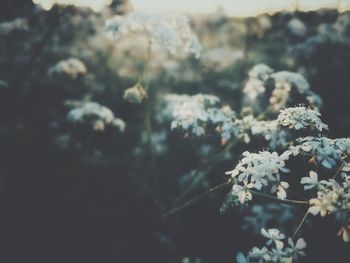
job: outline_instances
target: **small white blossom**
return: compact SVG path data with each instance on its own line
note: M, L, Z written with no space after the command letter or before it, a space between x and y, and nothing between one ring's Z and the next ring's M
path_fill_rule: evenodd
M284 199L287 197L286 189L290 188L289 187L289 184L286 182L282 181L272 186L271 191L271 193L273 193L277 192L277 196L278 198L283 200Z
M305 256L305 252L303 251L306 247L307 245L304 239L303 238L299 238L296 242L295 245L292 238L288 238L288 242L289 248L287 248L287 251L292 255L293 259L297 260L299 256Z
M331 192L326 193L322 192L318 192L318 194L317 198L310 199L310 207L308 210L311 214L315 215L319 214L323 217L335 211L335 208L333 204L337 201L338 197L337 193Z
M318 176L316 172L312 171L309 172L309 177L305 177L301 178L301 184L305 185L304 186L304 190L309 190L315 188L317 189L320 184L320 182L318 180Z
M280 244L282 243L283 244L280 240L285 238L284 234L280 233L280 231L279 230L274 228L266 230L267 229L262 228L261 230L261 234L266 238L268 239L267 244L268 245L269 245L273 242L274 242L279 245Z
M251 183L244 182L244 185L242 186L237 184L233 185L232 190L233 193L238 196L239 201L243 204L244 203L247 201L253 200L252 199L252 194L249 189L253 188L255 184Z

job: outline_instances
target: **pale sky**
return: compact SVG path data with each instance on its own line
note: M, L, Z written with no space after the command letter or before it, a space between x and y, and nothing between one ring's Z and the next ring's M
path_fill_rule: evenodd
M295 7L297 0L131 0L135 9L150 12L162 12L166 11L192 13L213 13L220 5L224 8L227 14L231 16L251 16L260 13L277 11L282 9L291 10ZM336 7L338 0L299 0L299 5L302 10L312 10L324 7ZM345 8L345 7L349 8L350 4L350 0L341 0L341 7Z

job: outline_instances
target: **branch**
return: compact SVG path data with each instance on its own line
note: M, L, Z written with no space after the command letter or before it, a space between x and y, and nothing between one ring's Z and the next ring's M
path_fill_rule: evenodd
M300 200L282 199L280 199L271 195L255 191L251 190L250 191L251 193L256 196L261 197L274 201L281 203L281 204L294 205L308 206L309 204L309 202L308 201Z
M205 198L209 195L213 193L221 191L227 189L231 188L233 183L230 179L228 182L221 184L212 188L196 197L179 206L174 208L167 212L162 215L162 219L164 219L176 213L186 209L187 208L192 206L198 202Z
M193 179L193 180L185 190L176 198L175 203L176 204L180 203L197 185L207 174L216 164L226 152L227 152L235 145L237 141L234 141L229 144L225 146L222 150L212 156L207 160L203 161L197 168L193 177L197 177ZM199 173L202 172L202 174Z

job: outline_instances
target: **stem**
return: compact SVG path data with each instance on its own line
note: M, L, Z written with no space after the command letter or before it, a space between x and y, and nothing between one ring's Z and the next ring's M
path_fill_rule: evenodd
M300 223L294 233L292 237L292 239L294 239L296 235L299 231L306 220L309 213L308 210L303 217Z
M149 67L152 55L152 41L150 40L148 40L147 49L145 64L144 68L143 69L142 73L139 77L139 78L138 82L142 84L142 83L145 84L145 88L147 92L149 88L149 82L148 75Z
M171 215L172 215L185 209L192 206L209 195L215 192L223 190L227 188L228 189L231 187L233 182L230 179L228 182L221 184L212 188L196 197L190 200L179 206L174 208L167 212L162 215L163 220L164 219Z
M194 177L196 177L184 191L176 198L175 203L176 204L180 203L192 190L192 189L196 187L198 183L202 180L215 164L220 160L223 155L227 152L235 145L237 141L235 141L229 144L220 151L211 157L207 160L203 161L198 167L195 172ZM203 173L199 176L197 176L203 169L204 169Z
M336 179L335 178L341 171L344 165L344 162L342 162L342 163L339 168L338 168L336 172L332 178L332 179Z
M299 205L303 206L308 205L310 204L306 201L300 200L284 199L280 199L268 194L263 193L252 190L249 191L254 195L259 196L257 197L262 197L270 200L278 202L282 204L293 205Z

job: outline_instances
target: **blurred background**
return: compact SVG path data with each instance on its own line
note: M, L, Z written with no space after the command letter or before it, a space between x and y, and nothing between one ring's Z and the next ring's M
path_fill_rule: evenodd
M239 158L240 150L218 164L190 191L183 195L192 180L193 170L216 149L217 142L186 139L178 133L170 131L170 124L162 121L160 97L167 93L194 94L201 93L214 94L238 112L242 107L242 90L248 78L248 72L256 64L263 63L277 71L288 70L302 74L323 100L322 117L330 128L329 137L348 137L350 133L350 73L350 2L345 0L228 1L195 0L179 1L141 0L85 1L86 6L57 6L48 1L42 6L27 0L2 0L0 11L0 216L1 232L0 257L2 262L179 262L184 263L221 262L234 262L237 251L248 249L259 240L252 229L254 210L242 212L234 208L226 213L219 213L227 192L221 192L210 196L188 209L164 219L162 213L225 181L224 172L232 167ZM150 12L184 12L189 15L191 26L203 47L203 55L198 59L183 56L175 57L160 53L151 60L149 78L151 87L158 87L153 95L152 114L154 154L149 155L143 119L146 105L129 103L123 99L124 90L136 84L138 71L143 65L144 52L132 41L112 41L105 32L105 21L116 14L125 15L135 9ZM331 219L319 220L315 217L312 227L303 229L303 234L308 243L307 257L301 262L349 262L350 248L336 236L337 227ZM86 101L94 101L109 108L115 116L113 127L105 127L99 122L92 127L72 125L69 119L69 110ZM303 212L285 208L283 212L285 230L291 230L299 222L292 215L299 217ZM264 206L264 211L282 217L282 212L276 208ZM74 70L61 70L69 58ZM272 219L263 224L275 224Z

